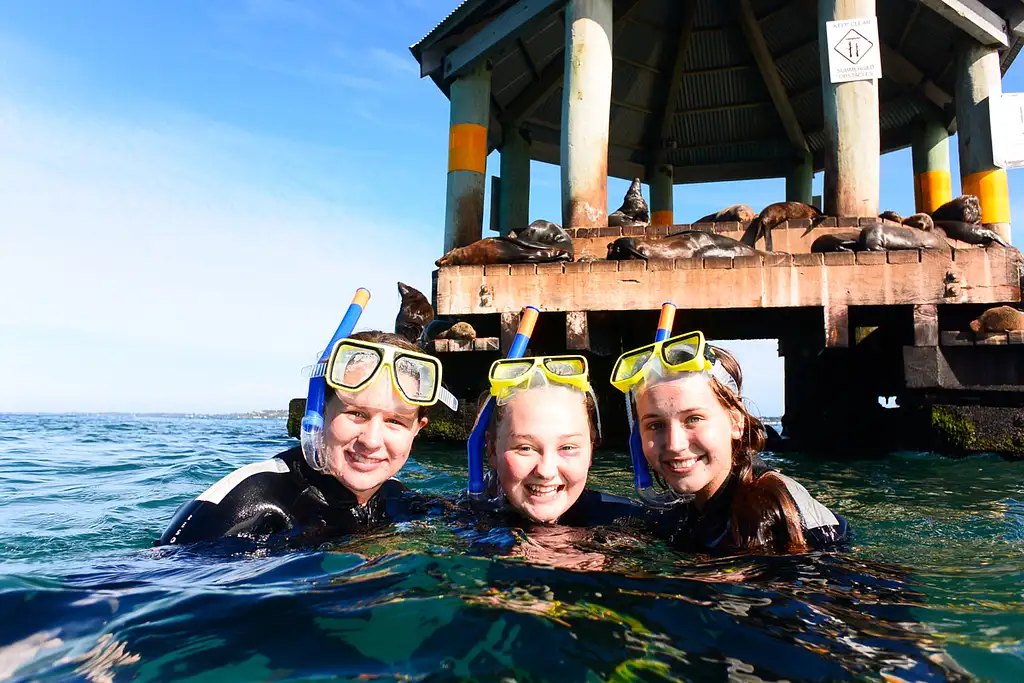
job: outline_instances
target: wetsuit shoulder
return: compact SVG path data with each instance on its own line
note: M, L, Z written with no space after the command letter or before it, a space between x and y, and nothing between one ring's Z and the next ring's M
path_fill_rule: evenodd
M820 550L842 545L849 541L849 529L847 521L841 516L834 513L812 496L803 485L791 478L778 472L772 474L782 480L799 513L806 543L813 549Z
M263 535L290 528L295 522L288 510L289 504L303 491L296 481L290 465L295 453L287 451L273 458L241 467L222 478L193 500L180 507L156 545L174 545L213 540L227 536Z
M637 518L644 517L646 513L644 506L630 499L624 497L593 490L585 489L576 503L559 518L559 524L574 526L595 526L608 524L624 518Z

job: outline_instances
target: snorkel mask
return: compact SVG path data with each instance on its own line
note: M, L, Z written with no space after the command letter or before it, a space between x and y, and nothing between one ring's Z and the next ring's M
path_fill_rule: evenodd
M561 386L590 396L595 406L597 437L601 439L601 423L597 400L589 381L589 370L587 358L580 355L525 357L518 359L499 359L492 364L489 374L490 393L498 406L507 405L519 392L550 386Z
M612 372L611 385L624 393L627 418L630 428L629 448L634 472L634 482L638 495L643 502L654 507L667 507L692 500L693 494L679 494L669 487L656 490L647 461L643 453L638 424L634 416L636 395L647 385L655 381L680 379L698 374L714 377L738 394L735 380L724 369L700 331L691 332L669 338L677 307L667 301L663 306L654 343L625 353L617 360Z
M311 373L306 415L302 420L301 439L302 451L307 462L315 471L325 472L327 467L323 437L325 401L327 389L354 394L366 389L385 371L388 375L394 390L405 403L419 407L432 406L439 400L454 411L458 411L458 400L441 384L442 366L438 359L429 355L385 344L346 338L352 331L369 296L369 291L360 289L337 331Z

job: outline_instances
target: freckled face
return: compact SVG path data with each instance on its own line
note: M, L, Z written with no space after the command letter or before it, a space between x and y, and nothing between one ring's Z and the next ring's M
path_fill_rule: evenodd
M491 464L497 471L500 484L509 503L529 518L539 522L554 522L578 500L585 487L592 458L592 446L589 421L584 401L579 392L559 387L544 387L520 393L502 408L503 416L497 427L496 441L491 450Z
M732 441L742 438L743 418L739 411L729 410L719 402L707 378L699 375L654 384L641 391L637 398L637 411L644 454L649 464L678 493L697 494L697 502L700 506L724 483L732 466Z
M367 502L386 480L396 474L408 460L414 438L427 423L427 418L418 418L418 408L405 403L394 389L386 368L369 386L357 393L337 391L327 406L325 417L326 426L324 440L329 472L356 496L360 504Z

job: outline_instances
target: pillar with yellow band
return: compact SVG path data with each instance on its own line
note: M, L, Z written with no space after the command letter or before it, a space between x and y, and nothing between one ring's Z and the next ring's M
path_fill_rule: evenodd
M813 199L813 192L812 187L814 172L813 158L809 150L801 156L787 174L786 179L786 200L811 204Z
M995 48L981 44L965 35L958 39L956 47L955 99L959 148L961 183L963 193L977 196L981 204L982 222L1005 240L1010 242L1010 215L1008 185L1006 171L996 167L993 158L993 135L990 113L990 102L1002 96L1000 56Z
M448 152L444 252L473 243L482 237L487 146L487 127L490 116L490 98L491 68L484 60L451 83L450 92L451 109Z
M673 192L674 188L673 181L673 166L669 164L660 164L650 169L648 176L648 182L650 190L651 204L651 224L668 226L674 224Z
M912 154L914 178L915 203L916 211L930 213L953 198L950 174L949 145L948 131L936 117L929 115L924 115L912 121Z

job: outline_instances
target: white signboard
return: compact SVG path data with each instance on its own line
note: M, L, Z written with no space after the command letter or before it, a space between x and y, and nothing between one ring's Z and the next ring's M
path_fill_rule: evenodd
M826 22L827 51L831 83L837 83L860 80L878 79L882 77L880 41L878 37L877 22L875 17Z
M993 148L993 161L996 166L1002 168L1024 168L1024 93L1003 93L1000 97L989 97Z

